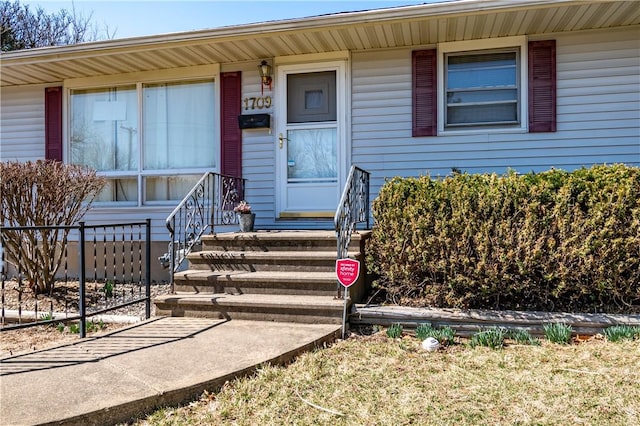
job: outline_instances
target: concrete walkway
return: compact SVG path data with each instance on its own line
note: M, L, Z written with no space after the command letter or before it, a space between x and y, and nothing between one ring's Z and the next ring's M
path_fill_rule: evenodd
M204 390L218 390L226 381L252 372L262 363L284 363L301 352L335 339L340 333L340 325L300 324L233 320L229 321L193 318L157 318L95 338L89 338L54 348L0 359L0 425L62 424L103 425L118 423L162 405L175 405L198 398Z

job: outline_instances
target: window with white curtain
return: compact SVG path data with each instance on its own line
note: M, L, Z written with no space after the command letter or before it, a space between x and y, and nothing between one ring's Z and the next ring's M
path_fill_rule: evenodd
M109 180L106 186L96 201L124 205L139 205L181 200L205 171L216 170L218 148L216 136L214 81L199 81L141 84L96 89L72 90L70 97L70 162L94 168Z

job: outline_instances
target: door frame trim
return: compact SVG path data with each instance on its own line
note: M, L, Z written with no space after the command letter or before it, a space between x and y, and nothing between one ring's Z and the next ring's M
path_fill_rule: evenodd
M338 157L336 207L339 200L340 195L351 160L351 131L351 86L350 63L349 58L314 62L276 64L275 92L276 96L275 108L276 120L274 132L275 168L274 185L275 217L284 219L295 216L296 212L286 211L285 199L286 187L286 179L281 179L281 176L286 176L286 161L282 161L278 144L278 134L286 132L286 104L287 98L286 75L292 73L298 73L332 71L336 71L336 80L337 134L338 141L337 152ZM322 213L321 217L326 217L327 212L317 212ZM302 215L308 217L309 212Z

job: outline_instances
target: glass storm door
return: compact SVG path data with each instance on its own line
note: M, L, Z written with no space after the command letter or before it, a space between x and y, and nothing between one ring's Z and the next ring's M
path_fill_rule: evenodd
M324 70L300 72L296 70L283 71L281 75L285 88L283 99L285 110L281 112L277 135L278 181L278 208L280 217L333 217L340 196L338 184L342 179L341 160L344 143L343 128L344 107L338 98L339 89L344 86L339 80L339 75L343 75L339 66Z

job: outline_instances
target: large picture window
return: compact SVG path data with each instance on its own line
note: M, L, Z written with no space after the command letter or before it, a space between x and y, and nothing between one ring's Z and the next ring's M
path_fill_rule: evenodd
M72 90L70 97L70 162L94 168L108 179L108 183L96 201L133 205L141 205L157 202L181 200L205 171L215 169L218 149L216 139L214 81L194 81L192 82L139 84L87 90Z

